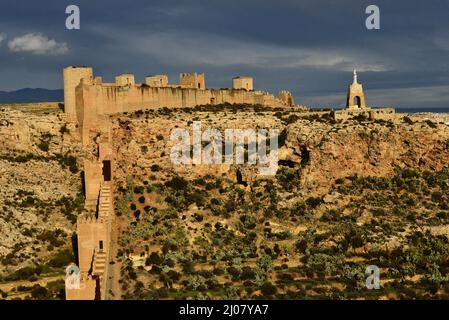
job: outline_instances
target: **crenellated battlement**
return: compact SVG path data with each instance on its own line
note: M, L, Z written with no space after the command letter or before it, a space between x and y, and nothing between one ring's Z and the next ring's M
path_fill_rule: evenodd
M211 89L206 87L205 73L180 73L179 84L170 84L167 75L157 75L145 77L144 83L136 83L134 75L128 74L116 75L114 83L105 83L101 77L94 77L92 68L84 67L69 67L64 69L65 111L71 118L79 123L82 131L83 141L87 140L87 131L98 126L99 116L117 113L131 112L145 109L194 107L200 105L229 103L234 104L256 104L274 107L286 107L293 106L293 99L291 94L283 90L281 95L276 97L272 94L259 90L254 90L253 83L253 78L245 76L233 77L231 89Z
M98 218L94 215L90 215L86 216L78 216L77 220L77 224L81 225L84 224L106 224L107 222L107 218L103 216L104 217L98 217Z

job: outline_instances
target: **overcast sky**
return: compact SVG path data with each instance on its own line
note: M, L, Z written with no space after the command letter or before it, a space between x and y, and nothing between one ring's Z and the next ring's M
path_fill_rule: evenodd
M313 106L337 106L344 105L347 87L352 79L352 69L357 68L366 92L368 105L406 107L449 107L449 0L372 1L356 0L278 0L274 1L254 0L210 0L180 1L127 0L89 1L42 0L36 1L22 0L0 2L0 92L27 87L56 89L62 88L62 67L69 65L88 65L94 67L94 72L108 81L116 74L128 72L135 74L139 83L145 75L167 73L171 82L177 83L179 72L205 72L207 87L230 87L233 75L252 75L255 79L255 87L275 93L282 89L292 90L297 103ZM65 7L70 4L77 4L81 11L81 29L76 31L65 29ZM365 9L370 3L380 7L380 30L367 30Z

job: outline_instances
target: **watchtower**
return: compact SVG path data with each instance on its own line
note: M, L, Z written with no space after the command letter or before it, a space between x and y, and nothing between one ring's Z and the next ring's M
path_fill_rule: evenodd
M70 120L76 120L76 105L75 88L80 84L81 78L89 81L93 81L93 69L90 67L80 67L70 66L63 69L64 93L64 110Z
M151 87L167 87L168 85L168 76L166 75L151 75L153 76L149 76L145 77L145 84Z
M134 85L135 83L135 79L133 74L122 74L115 77L115 83L120 86Z
M248 76L237 76L232 79L232 88L237 90L239 89L243 89L249 91L253 90L253 78Z
M204 73L199 74L195 72L196 73L181 73L180 76L180 83L181 87L188 88L192 88L196 89L205 90L205 77Z

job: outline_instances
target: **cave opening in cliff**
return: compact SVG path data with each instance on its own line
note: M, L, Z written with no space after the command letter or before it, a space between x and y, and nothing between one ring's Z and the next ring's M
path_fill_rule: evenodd
M310 151L306 148L308 147L302 146L301 149L301 166L303 166L307 165L310 161Z

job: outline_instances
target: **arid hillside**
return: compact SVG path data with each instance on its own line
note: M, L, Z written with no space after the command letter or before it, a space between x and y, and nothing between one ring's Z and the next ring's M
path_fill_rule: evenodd
M447 289L442 286L448 270L448 245L449 128L444 117L431 120L420 117L405 117L396 123L380 121L372 122L362 118L337 123L326 113L314 113L246 106L225 106L219 110L208 107L180 110L146 111L112 117L117 158L116 167L117 204L119 227L117 262L122 263L121 286L122 298L156 299L189 298L380 298L447 297ZM201 121L201 126L223 130L229 128L277 128L281 131L279 169L274 177L257 177L257 167L244 165L174 165L170 160L170 130L175 127L189 128L194 121ZM371 291L365 288L365 267L376 264L382 271L384 288Z
M76 128L66 123L62 112L57 107L29 106L20 108L1 106L0 111L0 234L0 289L10 299L24 297L33 293L32 297L44 299L63 296L65 265L74 260L72 241L77 214L83 209L83 200L81 178L81 169L78 164L80 147ZM49 283L49 290L42 289Z
M301 109L282 109L243 105L222 105L180 109L160 109L111 116L114 153L115 204L116 218L112 239L117 243L117 255L112 263L121 265L121 272L113 279L120 289L110 293L110 298L165 299L256 298L380 298L447 297L448 291L444 284L448 273L449 240L449 129L447 116L425 120L429 116L406 116L396 122L370 121L362 118L336 123L328 112L307 112ZM4 107L0 108L0 284L2 298L63 298L64 267L74 260L75 218L84 208L82 176L84 158L94 156L88 151L81 152L78 127L68 123L58 107L29 107ZM258 176L258 167L247 165L174 165L170 159L171 142L170 135L172 128L190 128L194 121L201 121L202 128L237 129L278 128L280 149L279 167L275 176ZM366 290L364 270L368 264L380 267L383 286L381 290Z

